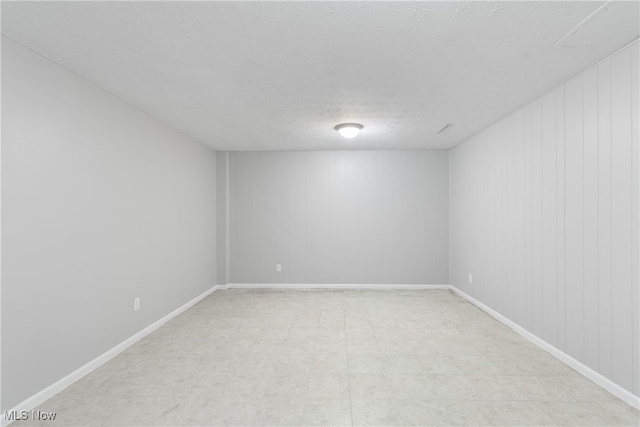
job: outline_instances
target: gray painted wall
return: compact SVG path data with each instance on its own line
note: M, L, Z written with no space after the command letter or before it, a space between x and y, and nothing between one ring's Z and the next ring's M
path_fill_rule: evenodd
M441 150L426 151L320 151L298 152L247 152L230 154L230 196L231 283L406 284L448 284L448 152ZM275 272L275 263L282 263L282 273Z
M215 285L216 233L216 152L192 140L9 39L2 37L2 385L3 409L8 409L57 381ZM141 310L132 312L132 299L141 296Z
M228 177L227 168L229 152L222 152L218 151L216 154L217 192L217 200L216 204L217 210L217 285L225 285L228 283L227 260L228 247L227 238L227 204Z
M638 320L638 194L638 117L638 46L637 42L489 128L451 151L451 283L634 394L639 395ZM468 273L473 273L473 284L468 283Z

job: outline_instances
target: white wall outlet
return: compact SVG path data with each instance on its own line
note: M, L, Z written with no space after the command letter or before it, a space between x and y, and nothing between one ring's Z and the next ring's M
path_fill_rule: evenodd
M140 309L140 297L135 297L133 300L133 311L136 311Z
M276 272L281 272L282 270L282 265L280 264L276 264Z
M468 275L468 283L471 283L469 284L473 283L473 276L470 272Z

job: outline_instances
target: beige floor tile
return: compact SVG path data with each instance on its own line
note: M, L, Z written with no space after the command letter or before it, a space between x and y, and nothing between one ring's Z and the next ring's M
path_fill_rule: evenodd
M436 355L422 356L415 356L419 367L419 373L428 374L460 375L464 373L458 366L452 358L441 354L434 354Z
M544 411L538 403L525 401L487 401L485 409L486 417L492 425L499 426L550 426L555 425L555 421Z
M385 425L483 425L640 426L640 413L450 291L266 291L232 290L215 293L37 408L57 414L55 422L22 422L14 426L41 425L76 426L195 425Z
M346 353L342 352L343 353L328 353L314 354L312 357L312 373L337 373L346 374L348 371L348 359Z
M253 343L250 349L247 351L251 353L266 354L278 354L282 353L282 349L285 342L285 339L276 340L278 339L256 339Z
M578 401L616 401L617 399L605 390L598 386L587 378L577 374L574 375L554 377L561 388L567 392L572 398Z
M244 426L251 425L257 414L260 404L260 400L218 399L214 404L211 413L205 412L206 417L200 425Z
M350 374L349 377L350 392L351 398L360 399L394 399L394 393L389 380L384 374Z
M270 325L263 328L258 336L262 339L282 339L286 340L287 339L292 328L276 327Z
M253 425L258 426L298 426L302 424L305 404L304 398L264 398L261 402L253 421Z
M371 322L366 312L359 316L355 315L351 311L351 316L348 311L345 320L345 326L347 329L347 333L351 329L360 330L371 329L372 327Z
M485 375L481 376L471 376L467 377L475 389L475 393L472 400L504 401L514 400L516 401L529 400L530 394L526 394L518 384L514 377L491 375Z
M457 400L447 400L442 402L446 406L449 421L448 425L457 426L493 426L495 425L488 415L486 408L486 402L482 401Z
M282 348L282 354L313 354L314 352L316 340L314 339L287 339L284 344Z
M212 425L217 424L221 424L213 415L213 409L218 399L210 398L188 397L184 397L176 401L176 405L161 413L153 420L153 425L164 426L199 426L207 423Z
M428 356L432 357L440 354L440 349L435 342L427 338L420 336L411 339L411 343L413 347L413 353L417 356ZM421 330L415 334L420 335L425 331Z
M389 375L388 377L396 399L423 400L430 400L437 397L436 390L436 384L432 376L424 375L417 375L406 374L402 375Z
M524 394L525 400L538 401L574 401L576 400L567 389L563 383L559 381L557 377L547 376L538 377L530 376L515 376L510 378ZM613 397L607 397L610 399Z
M609 401L605 402L539 402L542 408L558 425L571 426L632 426L637 427L640 423L640 416L637 411L623 402L617 401Z
M422 374L426 373L423 364L419 358L411 354L395 354L391 355L387 354L383 354L382 356L385 372L389 374Z
M475 387L468 377L460 375L433 375L428 377L429 382L431 383L435 393L435 398L440 399L458 400L465 399L474 399L474 397L480 394L479 390Z
M45 420L40 417L35 417L31 410L26 413L27 418L18 422L14 422L11 426L25 426L23 427L40 426L71 425L78 420L78 409L83 400L78 396L64 391L33 409L49 415L48 420ZM99 417L93 420L95 425L100 419Z
M380 349L379 349L377 341L372 339L373 340L359 340L347 341L347 352L349 355L356 354L380 354Z
M405 425L412 426L444 426L451 425L446 402L442 401L416 400L397 400L397 406Z
M364 327L366 328L358 327L346 327L346 339L349 341L376 340L376 335L374 331L371 327Z
M308 426L352 426L351 408L351 404L349 399L308 399L304 411L303 425Z
M312 366L313 354L283 354L275 361L274 368L274 375L278 375L283 376L297 374L310 374Z
M267 388L268 379L261 377L248 378L237 375L229 377L221 397L228 398L232 398L234 397L239 399L260 398L264 395Z
M305 340L314 340L317 338L318 328L312 327L305 327L307 328L299 327L294 327L289 329L287 340L298 340L296 341Z
M300 317L297 317L293 320L292 327L305 328L317 328L319 324L319 316L304 316Z
M382 339L378 337L378 345L381 354L394 355L406 355L413 354L414 348L413 341L409 339Z
M592 402L561 402L550 401L546 402L540 402L541 407L545 412L557 425L564 426L609 426L613 425L610 419L594 410Z
M349 398L349 378L347 374L312 374L310 379L308 397L312 399L317 398Z
M179 409L183 402L183 398L166 396L141 396L132 398L118 398L108 403L103 400L99 402L94 401L89 404L89 408L99 405L97 409L105 417L101 417L102 425L121 426L140 426L157 424L157 421ZM102 405L108 405L109 409L102 408Z
M305 397L309 388L310 378L308 375L297 375L271 377L267 383L264 394L267 397Z
M319 354L336 353L340 353L347 354L347 347L345 342L341 340L335 340L317 339L315 344L314 353Z
M349 354L348 359L349 373L385 373L385 361L383 356L378 354Z
M344 343L346 339L346 332L345 328L341 328L339 327L335 328L325 327L321 327L317 329L317 339L324 340L339 340Z
M269 318L269 324L274 327L280 327L289 328L293 326L293 324L295 317L294 315L290 315L288 316L276 316ZM264 320L262 319L257 319L260 320Z
M351 399L353 422L353 426L401 426L403 422L394 399Z
M447 357L453 367L457 369L462 373L469 375L500 375L500 370L491 361L489 358L479 355L473 356L469 356L457 354L449 354Z
M591 410L598 416L600 417L612 426L634 426L636 427L640 425L640 413L629 405L618 400L604 400L596 402L592 402Z

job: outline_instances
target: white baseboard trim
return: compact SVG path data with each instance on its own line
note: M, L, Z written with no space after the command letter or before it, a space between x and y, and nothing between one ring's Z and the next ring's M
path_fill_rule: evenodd
M18 415L22 411L31 411L58 393L104 364L135 343L159 328L167 322L188 309L212 293L219 289L227 289L226 285L220 286L216 285L160 319L148 326L142 330L114 347L43 390L23 401L8 412L17 411ZM0 422L0 426L5 426L14 421L6 420L4 410Z
M497 320L509 327L534 344L546 351L564 363L589 379L615 396L637 409L640 409L640 398L616 384L609 379L578 361L552 345L540 338L494 310L451 285L453 291L487 313Z
M254 283L230 283L227 285L229 289L279 289L302 290L327 289L333 289L356 290L362 289L371 290L393 289L400 290L411 290L444 289L448 290L452 287L447 284L426 284L422 285L418 284L278 284L274 283L270 284Z

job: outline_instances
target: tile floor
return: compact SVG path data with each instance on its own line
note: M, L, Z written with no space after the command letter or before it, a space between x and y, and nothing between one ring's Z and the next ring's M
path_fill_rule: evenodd
M450 291L278 291L230 290L215 293L39 407L42 411L57 411L55 422L31 422L36 425L169 425L176 426L207 425L385 425L455 425L537 425L588 426L639 425L639 413ZM13 426L26 426L30 423L16 422Z

